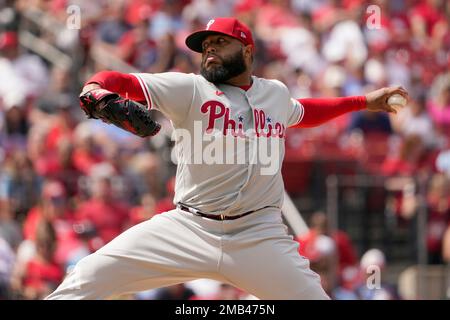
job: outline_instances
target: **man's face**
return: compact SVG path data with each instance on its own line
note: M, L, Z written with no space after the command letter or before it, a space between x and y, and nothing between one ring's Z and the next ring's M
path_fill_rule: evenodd
M223 83L234 77L238 76L247 70L247 66L245 61L244 54L245 46L240 41L228 36L222 35L209 35L202 43L203 47L201 69L201 74L209 81L213 83Z

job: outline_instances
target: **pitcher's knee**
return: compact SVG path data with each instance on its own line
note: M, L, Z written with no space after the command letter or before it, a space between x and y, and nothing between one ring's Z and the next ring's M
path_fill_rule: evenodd
M99 280L103 278L108 272L107 271L109 265L112 266L112 263L108 264L104 257L95 253L81 259L74 267L73 271L79 279L83 279L85 281Z
M114 259L106 256L102 256L94 253L80 260L66 277L61 285L51 294L46 299L98 299L106 297L110 295L111 289L114 285L114 273L112 269Z

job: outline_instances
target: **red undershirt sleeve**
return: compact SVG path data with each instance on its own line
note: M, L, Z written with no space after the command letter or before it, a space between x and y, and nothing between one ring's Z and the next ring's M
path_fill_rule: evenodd
M99 84L102 88L118 94L123 97L126 97L132 100L137 101L142 103L146 103L146 98L140 83L137 77L131 74L127 74L114 71L102 71L97 73L88 80L85 85L93 83Z
M354 111L362 110L366 108L366 96L353 96L351 97L323 98L313 98L297 99L304 108L304 113L299 122L289 127L291 128L306 128L318 126L343 114Z

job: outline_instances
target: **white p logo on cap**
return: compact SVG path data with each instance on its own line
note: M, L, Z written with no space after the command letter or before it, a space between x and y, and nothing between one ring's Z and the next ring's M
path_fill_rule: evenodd
M206 30L209 30L211 26L215 21L216 20L212 19L207 23Z

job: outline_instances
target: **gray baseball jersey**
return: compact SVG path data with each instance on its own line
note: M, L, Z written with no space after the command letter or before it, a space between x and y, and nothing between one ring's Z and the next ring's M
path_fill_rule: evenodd
M174 202L181 202L208 213L230 215L235 215L267 206L282 207L284 185L280 171L284 155L284 140L287 128L301 121L304 112L303 107L297 100L291 98L287 87L279 81L263 79L253 76L252 86L246 91L238 87L224 84L216 85L208 81L200 75L170 72L158 74L140 73L134 75L138 78L150 108L158 110L171 120L174 130L178 162ZM212 142L203 136L212 131L216 141L222 138L222 142L216 142L215 162L208 161L207 156L210 152ZM235 148L227 148L231 142L235 142ZM216 154L223 151L224 158ZM186 139L186 133L190 133L190 139ZM238 148L238 139L243 142ZM244 158L237 156L244 153ZM275 170L269 170L270 165Z

